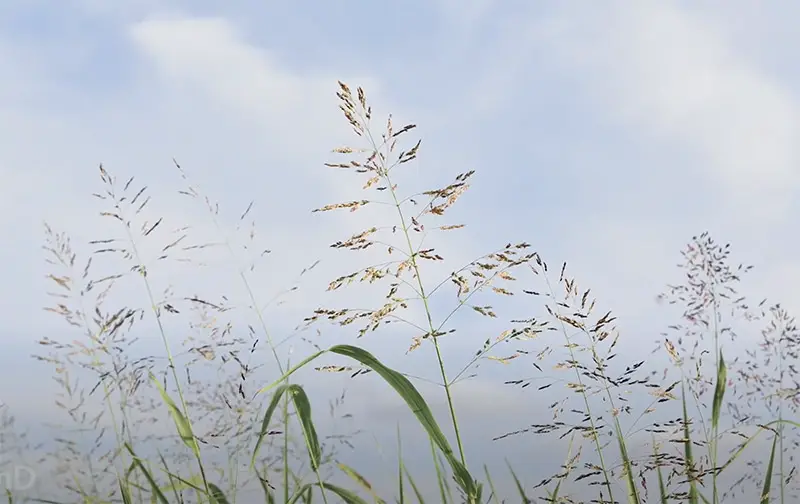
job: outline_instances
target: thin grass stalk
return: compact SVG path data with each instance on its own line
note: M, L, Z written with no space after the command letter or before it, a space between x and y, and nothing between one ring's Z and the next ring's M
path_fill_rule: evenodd
M289 488L289 474L290 470L289 466L288 445L289 440L286 432L284 432L282 449L283 469L284 501L284 503L289 502L290 489ZM289 426L289 404L288 399L285 399L282 407L284 428ZM288 377L283 383L288 387L290 383Z
M337 463L338 467L359 486L365 490L372 497L375 504L386 504L384 500L379 497L372 486L366 478L353 468L342 463Z
M150 285L141 255L128 225L123 221L125 230L135 258L138 264L142 268L140 271L146 290L151 309L155 317L159 331L167 356L169 364L176 386L184 416L191 427L191 421L188 408L179 379L172 352L161 320L161 316L157 308L157 304ZM208 495L209 489L204 467L200 455L200 447L197 439L193 437L192 442L193 447L192 451L198 466L206 493ZM101 166L101 170L105 176L106 173ZM123 209L118 206L121 215Z
M452 385L448 380L443 357L436 335L436 329L433 322L429 300L424 287L419 266L416 257L416 253L413 246L405 216L402 211L396 191L390 179L388 169L384 161L381 161L383 170L382 175L386 182L391 194L401 225L401 229L405 238L412 267L414 271L420 296L425 310L428 326L428 330L434 345L439 370L446 396L450 415L461 462L468 469L451 390ZM372 147L376 152L380 150L369 128L367 126L366 133ZM362 121L367 125L370 121L361 114Z
M446 483L440 463L436 451L436 447L432 439L430 441L431 451L431 455L433 460L436 476L437 483L439 490L442 504L448 504L447 492L445 487Z
M712 470L713 492L712 497L716 503L718 491L717 484L718 471L717 451L719 424L722 406L722 402L725 394L727 378L727 370L722 351L720 349L717 355L717 364L716 383L712 406L712 424L714 444L714 458L712 462Z
M572 471L572 464L571 462L573 458L572 452L575 436L574 434L570 436L567 453L563 467L565 471L564 478L559 478L553 491L547 490L548 496L547 500L553 504L557 504L559 500L561 485L565 478Z
M210 212L212 221L218 233L223 236L225 245L228 252L236 266L237 272L244 286L250 301L252 307L257 317L259 325L266 339L275 361L279 371L283 376L285 371L271 333L267 327L261 306L257 301L253 290L238 257L231 246L230 240L227 235L223 233L215 212ZM288 467L286 466L288 458L287 454L288 450L288 438L290 430L289 418L288 413L289 401L288 397L284 399L285 403L285 408L283 417L284 443L282 448L283 452L284 466L284 477L285 489L288 489L287 479ZM188 177L177 161L173 159L174 164L181 174L184 179L188 181ZM284 503L288 501L288 495L285 495ZM322 492L324 493L324 487L320 486ZM288 377L286 383L289 384ZM238 451L236 459L238 460Z
M117 423L113 405L111 402L111 394L107 383L103 379L103 387L104 395L113 426L118 448L121 454L124 458L124 442L122 434ZM127 477L121 477L118 469L115 463L114 470L120 487L125 489L125 492L130 496L130 482ZM124 419L129 422L128 417L124 409L121 404L120 409ZM128 438L128 442L133 444L131 429L127 429ZM138 495L141 502L142 499L142 490L138 487ZM95 365L100 361L95 356ZM122 458L123 467L126 459ZM81 310L83 316L85 317L85 313ZM90 474L94 474L94 471L90 471ZM122 394L122 388L119 393Z
M628 491L628 500L630 504L640 504L640 500L637 486L634 477L631 462L628 454L625 440L618 421L615 416L615 435L617 438L619 449L623 464L623 469Z
M625 474L625 478L628 490L628 499L630 504L640 504L640 499L637 485L634 479L632 464L629 457L626 442L617 415L613 415L613 422L616 436ZM601 367L599 372L603 380L603 387L610 405L612 409L616 409L616 405L608 385L609 382L604 371ZM591 349L595 360L600 361L596 353L595 347L593 342ZM613 496L610 497L613 502Z
M401 433L399 424L399 422L396 427L397 439L397 446L398 468L398 495L399 497L398 504L404 504L405 500L404 485L402 449Z
M488 469L488 466L484 464L483 466L485 475L490 486L491 493L490 498L495 504L502 504L499 498L494 484Z
M121 455L123 466L125 465L125 452L123 435L117 422L114 405L111 401L111 391L106 380L101 379L104 400L111 418L118 451ZM83 296L78 296L79 314L84 329L90 333L90 339L97 342L100 342L99 336L108 329L106 324L99 328L98 336L94 337L84 303ZM119 392L121 396L120 409L124 423L131 424L127 411L124 407L128 402L121 397L125 390L120 387ZM127 491L130 492L130 483L127 478L120 475L118 467L114 464L114 472L119 484L124 485ZM53 239L54 234L50 226L45 223L44 225L46 234L49 240ZM99 368L100 362L95 353L91 351L93 360L92 364ZM89 473L92 477L93 484L96 485L95 478L96 477L90 460L89 463L90 469ZM44 248L59 257L59 255L56 247L46 247ZM133 440L131 430L127 429L128 442L133 444ZM142 491L139 487L138 495L140 500L142 500ZM72 266L70 266L71 274L73 274ZM64 261L60 261L65 265Z
M608 489L610 502L615 502L613 495L613 491L607 467L604 459L602 446L598 437L596 425L594 421L594 417L591 413L591 407L581 373L577 368L573 366L575 373L577 382L581 388L581 394L587 411L586 412L592 431L592 438L596 447L600 464L607 489ZM567 327L563 321L559 319L559 323L561 327L561 331L565 339L570 356L573 362L577 362L577 360ZM545 280L551 296L555 299L555 293L551 283L547 275L544 275ZM557 304L555 310L559 309Z
M113 426L118 449L123 456L124 454L124 442L122 434L116 420L115 409L111 401L111 392L105 380L102 380L105 402L106 402ZM120 478L119 470L114 464L114 470L121 487L124 486L127 492L130 493L130 483L127 478ZM130 425L130 421L126 412L123 406L126 402L121 400L120 408L124 421ZM81 316L87 330L89 330L88 322L82 300L81 301ZM131 430L127 428L128 442L132 444L133 442ZM99 365L99 359L93 355L95 365ZM142 499L141 488L138 493L140 501ZM121 387L118 392L123 395L123 390ZM123 457L123 467L125 463L125 459ZM94 475L94 470L89 472Z
M669 496L664 480L663 475L661 464L661 460L658 448L658 444L656 443L655 436L652 436L653 443L654 457L655 462L658 482L660 504L668 504Z
M506 464L511 474L520 497L523 504L531 504L532 500L527 496L523 485L507 459Z
M410 484L419 504L426 504L423 496L415 481L410 473L404 463L401 462L405 476L407 477Z
M784 352L783 345L785 337L782 331L779 337L779 349L778 353L779 369L779 396L779 419L781 422L778 427L779 449L779 468L780 500L781 504L785 504L785 485L786 483L784 469L784 460L785 456L784 449L784 426L783 422L784 416L784 396L783 392L784 374L784 362L783 358Z
M715 355L718 359L717 372L717 386L713 400L713 404L717 407L716 414L712 410L712 446L711 444L712 454L711 466L712 472L712 500L713 504L718 504L718 487L717 483L718 471L719 416L721 407L722 394L724 396L725 382L725 367L719 340L719 301L717 296L716 279L714 275L711 275L711 292L713 303L713 312L714 320L713 331L714 347ZM718 392L720 392L720 398L716 397ZM723 382L719 381L721 375ZM716 405L719 399L719 406Z

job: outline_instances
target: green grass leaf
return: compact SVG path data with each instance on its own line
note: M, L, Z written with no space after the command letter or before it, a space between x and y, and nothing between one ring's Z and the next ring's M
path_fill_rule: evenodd
M532 499L528 498L526 494L523 486L509 462L506 459L506 464L511 474L516 486L518 492L521 498L521 502L525 504L532 504Z
M337 463L337 465L343 472L371 495L377 504L385 504L385 501L377 495L369 482L363 476L350 466L342 463Z
M192 450L195 455L199 457L199 448L196 442L192 431L191 424L167 393L161 383L154 374L150 373L150 379L156 386L163 400L167 404L171 416L177 428L179 435L185 444Z
M492 501L496 504L501 504L494 484L487 466L484 464L483 469L484 467L484 472L490 487Z
M370 353L361 348L350 345L336 345L326 350L321 351L311 355L290 369L278 380L269 386L264 388L260 392L268 391L287 379L292 374L324 353L333 353L347 357L357 361L375 372L399 394L432 440L444 455L453 472L455 479L471 501L480 501L481 485L470 474L466 468L455 456L453 450L436 421L429 407L421 395L409 380L398 372L386 366Z
M659 489L659 496L661 504L668 504L668 494L664 480L663 475L658 449L658 447L655 441L655 436L652 436L653 442L654 457L656 466Z
M416 483L412 476L403 463L403 470L418 500L419 504L425 504L424 499Z
M224 493L218 486L214 484L209 482L208 485L210 494L209 496L213 504L230 504Z
M161 504L169 504L167 499L152 475L142 463L140 458L135 454L129 443L125 443L125 447L131 455L133 459L133 462L150 484L154 497L154 501L156 497Z
M310 403L306 394L302 387L296 384L283 384L276 389L264 415L261 426L251 458L251 468L255 466L256 460L264 439L269 431L269 424L283 394L289 394L295 406L304 435L312 469L317 471L321 457L321 449L315 427L312 420Z
M397 502L400 504L404 504L405 500L404 485L403 466L402 455L402 443L400 430L399 423L397 426L397 438L398 446L397 444L398 452L397 450L398 462L398 489L399 493Z
M727 375L727 371L722 351L721 349L718 358L717 375L717 379L712 406L712 416L711 420L713 429L718 429L720 416L722 407L722 403L726 389Z
M685 388L683 383L681 384L682 398L683 426L684 440L683 438L684 450L684 464L686 473L689 483L689 493L688 498L689 504L698 504L699 501L695 473L695 465L693 457L691 435L689 424L689 420L686 402Z
M623 465L623 469L628 490L628 500L629 504L640 504L641 502L639 497L638 490L635 480L632 465L627 450L626 442L618 421L615 419L615 428L618 445Z
M314 486L323 488L332 492L338 496L347 504L368 504L368 503L352 491L327 482L319 483L315 482L304 485L286 504L295 504L299 498L303 496Z
M130 491L126 485L125 486L121 480L118 483L123 504L132 504L132 498L130 494Z
M303 433L312 470L317 471L322 457L321 448L315 427L312 419L310 402L303 388L298 385L290 385L290 391L291 395Z
M770 492L772 484L772 477L774 469L774 464L775 454L778 437L776 434L773 439L770 456L764 479L764 482L761 494L760 504L769 504L770 498Z

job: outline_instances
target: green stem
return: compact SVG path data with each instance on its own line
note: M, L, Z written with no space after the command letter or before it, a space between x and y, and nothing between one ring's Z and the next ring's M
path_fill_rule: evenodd
M577 367L573 366L576 375L576 379L581 389L581 394L586 408L586 412L592 431L592 435L598 454L600 464L604 476L605 484L608 490L610 502L615 502L608 472L604 458L603 453L593 415L591 413L591 408L586 391L586 387L583 385L581 373ZM577 362L573 346L569 337L567 328L563 321L559 319L563 334L567 343L567 347L569 351L571 360ZM549 279L546 274L544 275L551 297L555 300L555 294ZM558 305L557 303L554 310L558 311Z
M380 175L384 177L391 193L394 205L397 211L408 248L408 252L419 290L419 294L425 309L429 329L429 333L434 345L440 374L445 391L450 415L455 435L461 463L466 467L466 459L452 396L451 385L448 380L440 347L436 335L436 329L433 322L428 297L425 292L416 258L416 254L409 233L409 229L393 184L390 179L387 166L382 162ZM378 145L368 128L364 128L368 138L375 152L379 150ZM361 117L365 124L369 121Z
M167 356L168 360L176 386L183 412L187 420L191 423L188 407L181 387L173 357L167 337L161 319L160 313L147 277L147 270L143 262L127 221L123 221L124 226L136 260L140 268L139 272L142 277L150 303L151 308L155 316L158 327ZM194 447L193 451L202 478L206 495L210 495L208 483L202 461L199 455L199 444L196 438L192 439ZM122 209L117 205L121 217Z
M462 463L466 468L466 459L455 410L451 389L452 385L448 380L444 364L444 361L438 340L436 336L436 329L433 322L428 297L425 292L424 286L421 279L420 271L406 222L387 172L385 177L390 188L395 203L411 258L412 265L418 285L420 294L425 310L430 332L429 333L435 349L439 370L446 395L448 407L452 422L460 457Z

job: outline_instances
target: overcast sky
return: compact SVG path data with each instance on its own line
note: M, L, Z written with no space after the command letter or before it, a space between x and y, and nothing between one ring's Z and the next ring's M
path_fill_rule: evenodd
M800 202L798 67L794 63L799 5L790 1L753 2L549 2L466 0L328 3L171 0L64 1L6 0L0 7L0 159L4 281L0 397L22 424L32 427L56 415L51 368L30 358L43 337L69 342L82 334L40 308L48 304L42 221L70 235L83 265L91 241L119 232L97 215L106 207L90 193L103 191L97 167L101 163L122 182L132 176L151 193L150 217L165 217L152 252L169 241L168 230L191 225L194 243L217 233L203 206L176 193L187 186L172 163L173 157L221 209L222 234L229 234L252 199L259 249L271 249L251 278L262 304L295 283L301 270L321 261L267 321L277 334L286 334L315 308L373 305L375 297L363 291L324 293L327 282L381 256L328 249L328 245L373 225L395 225L393 213L365 208L353 213L310 213L325 204L363 198L363 179L324 166L335 147L356 141L337 107L337 79L365 88L379 128L389 112L397 125L413 122L420 127L407 134L408 147L422 137L419 159L405 166L400 190L431 189L450 183L457 174L476 169L471 188L444 224L467 223L466 228L427 238L449 262L429 270L437 279L469 260L510 242L526 241L553 266L567 260L571 274L619 317L622 356L647 356L669 320L654 299L667 283L679 280L679 252L692 236L707 230L720 242L731 242L735 260L756 265L746 285L752 299L767 296L792 310L800 308L800 266L795 229ZM503 471L503 457L515 460L529 487L555 470L566 454L541 458L543 438L520 437L508 444L490 438L527 425L562 391L541 397L502 385L507 376L531 374L530 360L509 371L485 363L476 379L460 384L456 394L475 471L485 462ZM413 419L374 376L353 381L310 374L308 386L324 400L347 386L354 427L368 432L346 460L366 468L378 487L392 493L394 438L398 421L414 436ZM205 256L211 267L201 271L176 263L151 274L156 291L169 285L249 303L230 262L222 252ZM430 346L405 356L415 332L398 327L359 340L389 364L411 374L436 379L436 367ZM465 315L459 339L443 344L456 372L473 350L505 328L482 326ZM137 355L164 354L152 320L142 327ZM120 284L117 302L149 305L141 282ZM318 345L356 341L353 332L322 325ZM422 437L404 449L407 460L428 464L429 448ZM422 382L421 386L446 426L444 395ZM297 340L292 360L312 351ZM184 339L185 323L175 326L175 341ZM433 307L446 315L448 304L435 301ZM373 436L385 453L381 463ZM237 322L252 324L252 313ZM420 318L419 306L408 317Z

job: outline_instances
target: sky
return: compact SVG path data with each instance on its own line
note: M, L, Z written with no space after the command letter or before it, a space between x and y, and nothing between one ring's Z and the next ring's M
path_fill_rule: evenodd
M50 304L42 222L69 234L83 264L92 241L120 231L97 214L107 208L90 194L104 190L97 171L100 163L123 183L131 176L153 196L145 217L166 222L142 249L152 255L169 240L168 230L190 225L194 242L235 234L236 221L252 200L258 250L270 249L251 278L256 299L268 300L285 289L298 285L268 317L276 333L287 334L318 306L364 306L376 298L365 288L325 293L327 282L382 254L344 252L327 246L377 223L395 225L392 209L366 207L356 212L311 213L325 204L363 198L362 181L352 174L325 167L333 148L357 141L337 107L337 80L365 88L378 129L390 112L396 125L417 124L406 136L407 147L422 138L418 159L403 166L401 189L430 189L449 184L457 174L475 169L471 187L445 220L468 226L429 238L448 264L430 266L431 276L449 274L456 266L511 242L527 241L552 267L566 261L573 276L619 318L622 356L647 356L670 320L655 300L666 284L680 280L680 249L703 230L732 247L734 260L755 265L746 283L750 298L768 297L793 312L800 308L800 261L794 229L800 200L798 72L792 62L797 4L779 0L755 7L751 2L534 2L489 0L313 3L153 0L67 0L56 2L9 0L0 5L0 177L0 226L8 244L1 249L4 281L0 397L20 423L33 429L57 414L52 368L31 358L43 337L69 342L82 334L42 308ZM518 437L516 443L493 442L491 437L529 425L553 396L508 388L505 377L530 372L530 361L520 371L494 363L483 364L478 377L459 385L455 394L474 459L502 469L506 457L530 468L529 487L554 464L541 437ZM307 385L322 402L347 388L353 427L369 432L347 456L353 467L366 467L377 488L392 491L394 444L398 422L413 440L403 455L421 468L429 461L428 446L404 407L373 375L355 380L309 373ZM430 346L405 355L414 332L390 328L356 341L354 330L322 324L314 342L323 347L342 342L362 344L388 364L412 375L436 379L436 362ZM151 274L155 292L173 286L249 302L225 251L204 253L207 268L172 262ZM503 329L463 316L464 332L442 344L454 372L483 341ZM172 159L221 209L219 230L202 205L177 193L187 187ZM115 289L114 303L149 305L141 282L135 278ZM164 353L157 327L151 319L140 330L137 354ZM442 389L418 382L441 422L447 419ZM313 350L296 338L280 348L295 361ZM238 312L234 325L252 323L252 314ZM175 342L186 332L185 322L174 322ZM437 299L432 307L446 314L449 305ZM759 330L741 336L755 344ZM408 316L423 321L419 305Z

